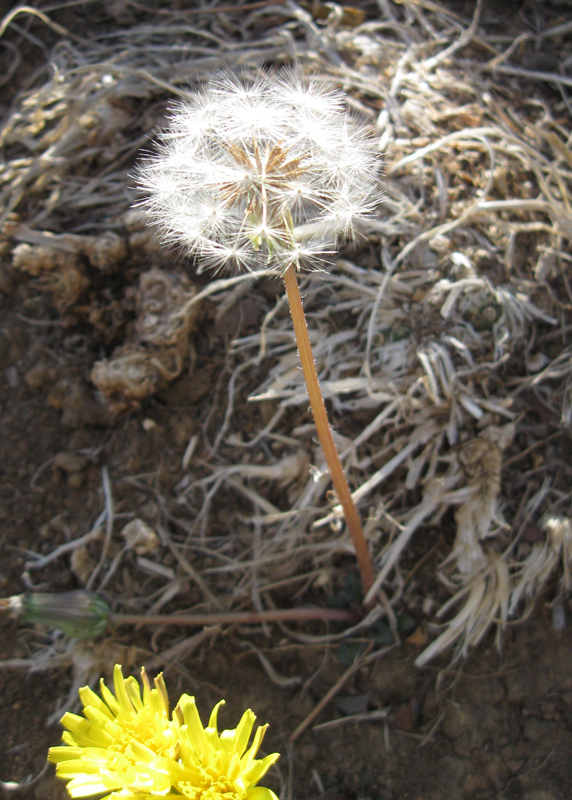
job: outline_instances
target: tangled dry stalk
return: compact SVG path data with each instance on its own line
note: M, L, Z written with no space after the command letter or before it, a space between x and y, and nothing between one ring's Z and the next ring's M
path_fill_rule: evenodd
M5 252L12 252L14 265L41 279L62 314L85 301L86 287L123 269L128 258L147 265L159 259L155 238L129 206L135 199L129 174L136 156L172 99L216 68L295 63L340 83L355 110L375 129L385 160L385 198L358 254L340 254L329 272L305 276L303 290L320 380L335 414L337 442L375 559L377 578L368 598L383 598L361 628L406 607L436 635L417 659L421 666L449 647L463 655L494 625L521 618L556 569L568 589L571 540L570 468L564 457L572 416L571 194L572 190L571 110L563 59L560 72L529 69L519 58L525 48L560 42L565 59L568 28L561 26L513 39L482 22L479 2L470 21L433 2L377 0L367 11L329 4L321 15L294 2L226 4L221 0L202 10L160 10L153 25L133 19L115 31L80 40L32 8L6 17L0 35L31 14L37 37L45 26L58 34L48 68L42 66L9 112L0 133L5 155L0 191ZM228 359L230 374L220 428L190 440L173 496L160 495L159 543L137 556L159 585L153 597L138 599L138 609L154 615L176 598L182 574L198 588L203 609L272 608L274 591L287 592L297 602L332 583L341 557L352 554L337 505L329 508L328 484L310 424L291 430L286 423L290 410L308 405L285 303L281 298L267 314L260 331L234 340ZM188 362L196 310L207 296L222 311L256 288L252 276L219 280L198 291L176 266L139 272L136 335L92 368L95 385L121 412L178 375ZM101 531L98 572L90 587L122 590L113 577L119 564L106 555L113 528L112 489L107 479L106 506L92 531ZM241 433L240 418L246 397L252 403L273 402L275 410L267 425L248 440ZM451 597L438 608L436 576L414 566L439 540L437 577ZM233 541L219 526L216 510L223 496L237 499ZM211 634L200 633L175 643L164 658L179 659ZM156 322L170 333L154 343L145 310L154 301ZM180 574L160 564L159 546L174 553ZM53 556L81 558L86 537ZM288 507L270 501L268 488L283 493ZM29 568L39 568L47 560L32 557ZM153 486L152 476L132 479Z

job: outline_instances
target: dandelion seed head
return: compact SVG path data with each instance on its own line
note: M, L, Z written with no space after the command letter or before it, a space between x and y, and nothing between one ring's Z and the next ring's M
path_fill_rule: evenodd
M341 241L356 238L379 201L378 180L379 156L369 135L346 111L343 93L313 78L305 78L291 69L272 74L259 69L254 75L241 77L226 71L217 74L199 91L173 109L167 130L160 135L155 153L142 161L136 177L145 197L141 203L167 244L176 245L198 260L199 268L241 271L273 270L281 274L290 266L314 268L335 253Z

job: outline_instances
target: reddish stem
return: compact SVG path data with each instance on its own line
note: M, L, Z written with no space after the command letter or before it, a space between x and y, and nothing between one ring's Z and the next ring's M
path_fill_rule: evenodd
M284 276L284 280L302 367L319 440L337 497L343 509L345 518L352 540L361 577L363 595L366 596L374 581L375 575L369 552L361 524L336 448L328 418L316 370L303 307L294 266L290 266Z
M316 620L321 621L335 621L351 623L357 622L358 616L353 612L341 609L315 608L294 608L292 609L277 609L261 611L209 613L162 615L126 614L112 613L109 617L109 622L116 625L128 624L133 625L169 625L203 627L220 624L252 624L266 622L290 622Z

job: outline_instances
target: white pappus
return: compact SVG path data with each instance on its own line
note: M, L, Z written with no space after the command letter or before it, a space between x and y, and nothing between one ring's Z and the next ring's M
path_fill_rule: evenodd
M197 92L171 109L169 126L159 137L156 151L143 159L137 171L138 185L146 195L140 204L159 228L164 243L179 245L184 252L196 258L200 269L250 271L271 270L281 275L290 267L319 267L338 247L341 241L354 239L378 205L380 155L368 130L347 112L344 93L315 76L304 77L290 68L271 73L260 69L253 75L238 76L226 70L216 74Z

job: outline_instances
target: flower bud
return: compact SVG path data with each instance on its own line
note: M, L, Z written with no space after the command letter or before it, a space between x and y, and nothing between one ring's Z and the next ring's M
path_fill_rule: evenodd
M23 622L43 625L57 628L72 638L83 639L95 638L104 632L107 626L110 609L107 603L95 593L82 590L63 593L28 593L11 597L0 602L0 610L6 609L10 614Z

